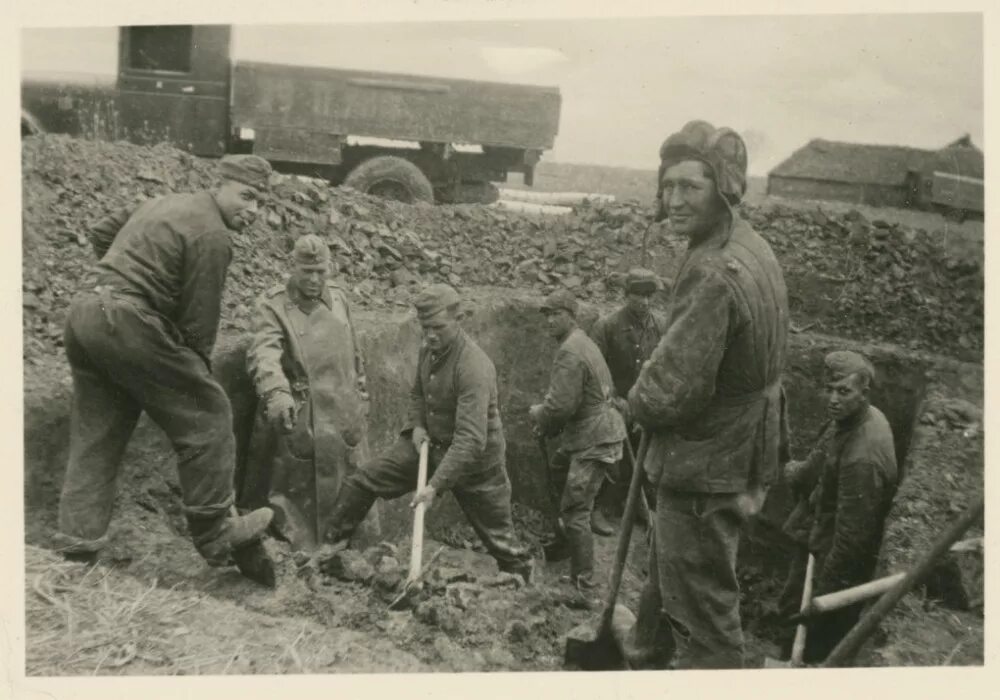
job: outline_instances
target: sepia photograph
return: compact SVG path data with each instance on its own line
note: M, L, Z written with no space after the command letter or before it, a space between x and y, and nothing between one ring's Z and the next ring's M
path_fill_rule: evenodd
M23 676L31 678L539 672L578 680L591 670L669 680L671 671L777 670L978 667L985 666L985 100L984 11L518 16L307 21L141 22L19 26L22 385L23 469Z

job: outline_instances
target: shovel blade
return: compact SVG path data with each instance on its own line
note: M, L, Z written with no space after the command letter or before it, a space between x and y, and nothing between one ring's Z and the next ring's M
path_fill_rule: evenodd
M603 670L625 670L629 667L625 653L625 641L635 619L631 612L621 604L615 606L610 626L602 627L600 618L583 623L572 629L567 636L565 644L564 663L567 667L598 671Z
M423 589L422 581L415 581L409 580L405 582L402 592L389 604L389 609L394 611L403 610L414 606L419 596Z

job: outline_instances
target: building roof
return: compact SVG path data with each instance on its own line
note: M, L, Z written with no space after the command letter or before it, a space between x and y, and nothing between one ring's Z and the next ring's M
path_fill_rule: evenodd
M784 177L895 186L904 184L908 171L924 169L933 151L904 147L860 144L813 139L772 170L771 175Z

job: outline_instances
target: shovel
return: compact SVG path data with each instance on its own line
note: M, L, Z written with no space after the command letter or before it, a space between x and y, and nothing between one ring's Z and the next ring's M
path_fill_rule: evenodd
M803 621L797 624L790 660L786 661L777 660L769 657L765 659L764 668L802 668L806 639L807 624ZM800 615L810 608L812 601L813 576L815 564L815 556L810 552L808 559L800 608Z
M623 648L626 635L635 618L625 606L616 604L627 556L641 491L642 469L636 467L633 471L617 542L615 559L605 606L599 619L582 624L572 629L568 634L565 645L564 664L586 670L623 670L629 668ZM643 433L640 446L637 464L643 464L648 446L648 435Z
M404 583L402 592L389 604L389 610L401 610L411 606L423 589L421 559L422 561L424 518L425 505L422 501L415 507L414 514L410 564L408 577ZM417 493L426 486L428 463L428 442L424 441L420 446L417 486Z

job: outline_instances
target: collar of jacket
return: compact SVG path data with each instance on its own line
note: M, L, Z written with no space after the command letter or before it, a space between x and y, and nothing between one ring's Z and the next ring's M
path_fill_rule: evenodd
M715 226L710 233L696 240L692 240L689 246L689 250L707 247L723 248L730 239L735 228L743 222L735 210L729 209L727 213L723 216Z
M460 353L466 338L464 329L460 328L453 342L442 350L435 352L428 348L427 353L428 359L432 368L439 367L450 355Z
M653 317L652 310L648 310L646 314L642 318L638 318L627 305L622 307L622 317L630 328L637 330L645 330L653 327Z
M286 283L286 291L289 298L292 302L302 310L305 311L316 307L309 305L317 299L306 298L301 292L293 283L291 275ZM322 302L328 308L332 310L332 296L328 287L324 282L324 288L318 300Z
M841 422L836 422L836 427L835 431L838 436L846 434L852 431L865 422L869 415L869 410L870 406L866 404L865 409L857 411L854 415Z

